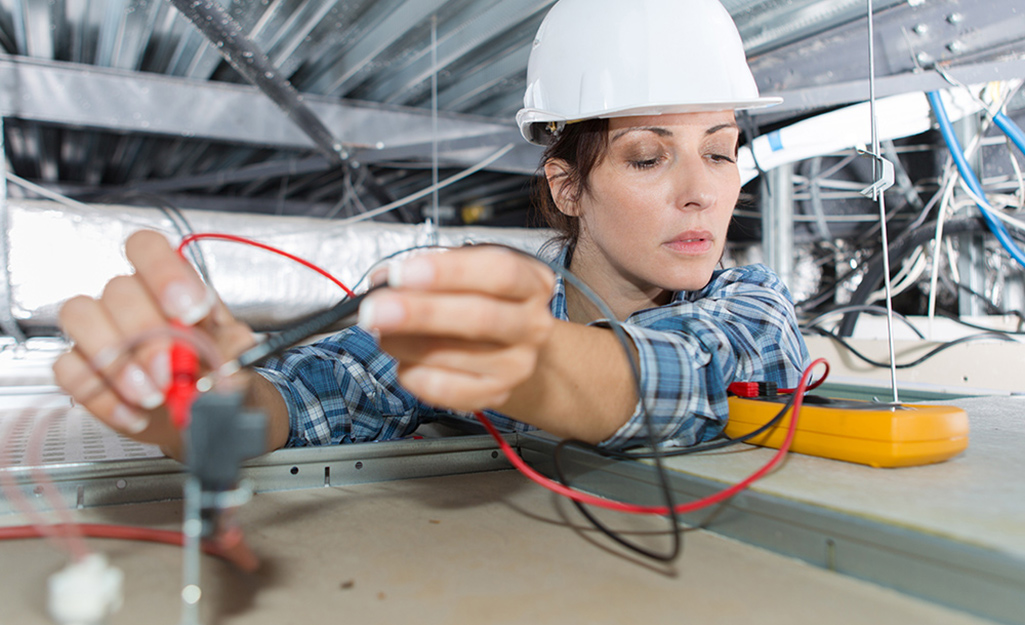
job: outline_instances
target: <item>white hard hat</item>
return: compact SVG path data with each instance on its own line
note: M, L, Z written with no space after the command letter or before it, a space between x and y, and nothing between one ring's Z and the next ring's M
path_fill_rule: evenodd
M744 53L742 41L730 15L718 0L561 0L552 7L537 32L529 60L524 105L516 117L521 133L529 142L544 145L550 136L543 132L544 126L594 118L764 107L781 102L780 98L760 96Z

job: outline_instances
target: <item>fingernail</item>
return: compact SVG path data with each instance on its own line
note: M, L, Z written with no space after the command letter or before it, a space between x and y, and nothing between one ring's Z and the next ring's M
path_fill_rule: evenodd
M384 329L397 325L405 319L405 311L403 307L398 301L390 297L372 296L365 299L360 305L358 317L358 325L364 329L370 331Z
M124 405L119 403L115 407L111 416L112 425L128 434L138 434L145 430L148 426L149 422L148 418Z
M125 388L130 398L137 401L139 405L148 410L154 409L162 404L164 400L163 394L154 384L146 373L139 367L132 362L125 366L121 376Z
M371 274L369 281L371 286L386 284L388 280L389 270L387 267L381 267L374 270Z
M433 263L425 257L414 257L400 262L391 264L388 269L388 282L391 287L427 287L433 282L435 273Z
M208 315L214 305L213 291L190 282L177 281L168 285L163 292L161 303L165 312L170 316L180 321L186 325L193 325Z
M170 356L168 351L162 350L152 358L149 369L151 379L158 389L166 389L170 384L171 379L170 364Z

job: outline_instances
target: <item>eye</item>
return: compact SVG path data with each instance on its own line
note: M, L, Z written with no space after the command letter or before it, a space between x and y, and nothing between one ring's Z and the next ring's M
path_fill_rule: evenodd
M725 154L710 154L709 158L718 163L727 163L732 164L736 162L735 158L729 155Z
M630 166L640 170L650 169L658 165L661 161L661 157L651 157L653 158L637 159L631 159L629 162Z

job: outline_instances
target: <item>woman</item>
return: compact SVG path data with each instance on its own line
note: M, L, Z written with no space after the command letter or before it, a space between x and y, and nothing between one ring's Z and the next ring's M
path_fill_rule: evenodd
M538 262L498 247L467 248L409 259L388 269L388 287L369 296L361 306L358 326L314 345L294 349L242 377L251 401L270 416L269 448L385 439L408 434L422 422L451 411L489 410L496 424L507 429L541 428L558 435L618 448L648 442L643 410L649 410L660 442L688 445L717 436L727 419L725 387L734 380L766 380L793 387L807 358L785 287L767 268L759 266L716 271L741 182L735 161L740 137L733 111L773 103L759 97L733 22L717 0L561 0L552 8L538 32L530 62L525 107L516 118L526 139L545 145L541 207L561 234L559 260L603 298L630 338L630 356L640 368L643 403L632 381L631 364L596 306ZM60 321L76 347L54 363L57 382L92 413L112 427L181 457L179 436L167 423L161 392L168 378L166 340L142 345L129 365L94 375L88 366L126 338L179 320L210 335L226 359L254 343L253 334L220 304L159 234L140 231L125 244L136 274L112 279L100 298L75 297L63 306Z

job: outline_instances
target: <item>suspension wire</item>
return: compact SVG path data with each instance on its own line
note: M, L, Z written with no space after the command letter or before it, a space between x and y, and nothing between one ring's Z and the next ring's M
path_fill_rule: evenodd
M432 67L431 76L432 148L432 185L433 189L432 198L432 219L433 224L430 228L430 245L439 245L440 214L439 197L439 186L438 121L438 70L437 47L437 14L433 14L431 20L431 63Z
M877 200L879 205L884 271L885 295L887 315L887 333L893 403L899 403L896 373L896 363L893 324L892 290L890 273L889 248L885 202L885 188L878 188L878 182L882 177L880 147L878 135L876 112L874 22L873 0L867 0L869 71L869 95L873 173L873 199Z

